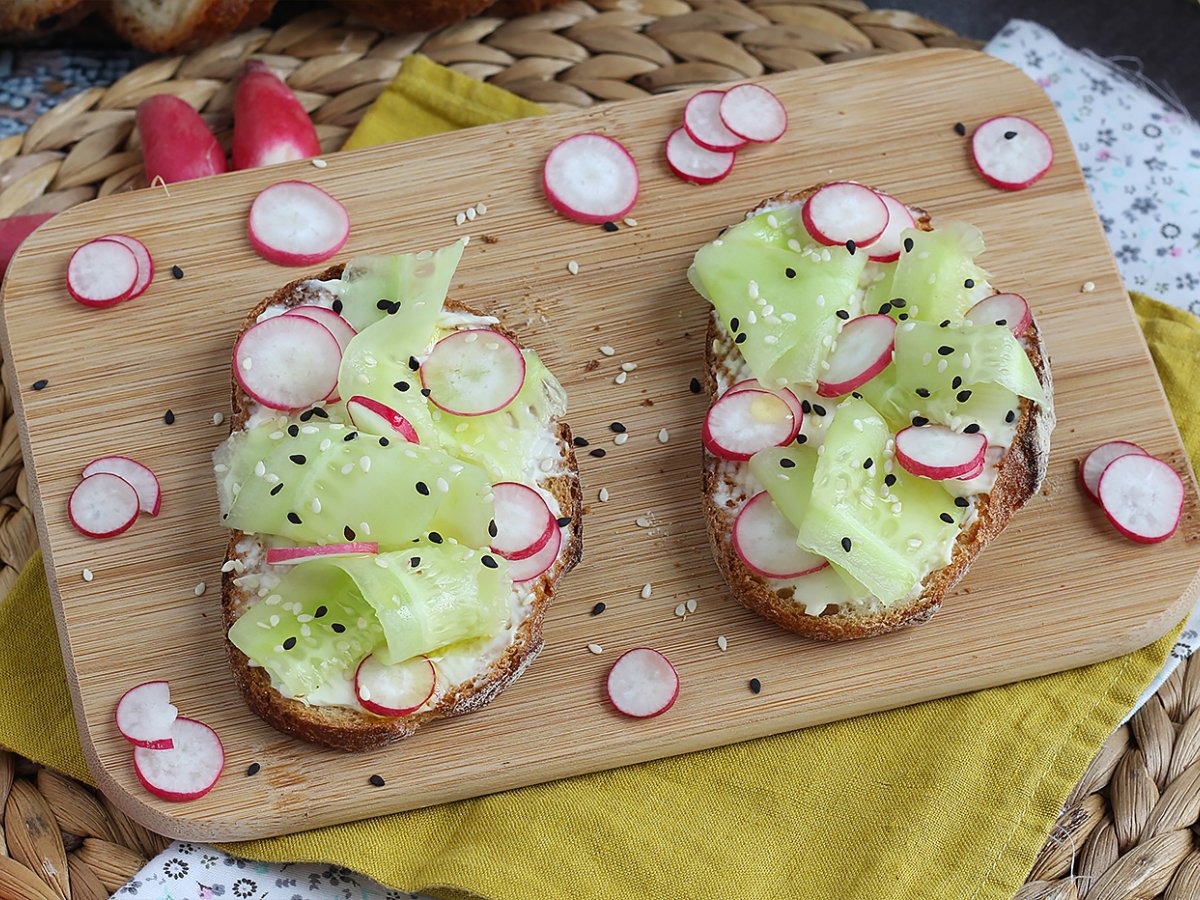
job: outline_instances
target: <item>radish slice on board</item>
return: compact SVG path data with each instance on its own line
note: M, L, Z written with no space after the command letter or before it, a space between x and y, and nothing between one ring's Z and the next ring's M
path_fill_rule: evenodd
M89 537L102 538L118 535L130 527L137 518L139 509L139 498L133 486L119 476L109 473L99 473L83 479L75 488L68 501L68 512L71 523L79 532Z
M674 703L678 696L680 683L677 671L663 654L650 648L635 648L622 655L613 665L609 672L606 685L608 697L618 711L626 715L637 718L650 718L667 711Z
M290 308L284 315L300 316L314 320L329 330L337 341L343 353L351 339L356 336L357 332L347 320L331 309L324 307L307 305Z
M716 401L706 415L702 436L705 447L717 457L733 460L747 460L755 453L767 447L784 445L794 439L799 430L800 422L786 402L777 395L763 391L745 390L726 395Z
M495 534L492 540L491 549L512 562L534 556L548 544L557 528L556 519L539 493L524 484L512 482L503 482L493 485Z
M763 491L751 498L738 514L732 532L733 544L740 558L756 574L769 578L794 578L814 572L828 565L828 559L799 548L796 543L797 529L782 514L767 492Z
M85 479L98 473L110 473L118 476L130 484L137 494L140 510L154 517L159 513L161 502L161 491L159 482L153 472L144 465L124 456L108 456L92 461L81 473Z
M1011 293L998 293L990 296L976 303L966 314L966 318L975 324L994 324L1010 328L1017 337L1021 337L1032 323L1032 315L1027 302L1020 295Z
M1139 543L1156 543L1167 539L1177 530L1180 521L1185 493L1182 480L1170 465L1154 457L1130 453L1113 460L1104 470L1099 482L1098 493L1100 503L1113 526L1124 536Z
M910 426L897 433L895 440L896 459L909 473L935 480L958 478L982 469L988 440L982 433L961 433L941 425Z
M888 222L883 232L870 246L869 260L880 262L895 262L899 257L902 247L902 231L916 227L915 219L907 206L892 196L881 192L876 192L887 208L888 214Z
M859 317L847 323L838 336L836 346L827 361L828 366L818 384L817 393L823 397L837 397L851 392L872 379L890 364L893 355L896 321L883 314L872 314Z
M767 89L755 84L742 84L726 91L719 106L719 115L725 126L734 134L753 142L775 142L787 131L788 118L786 110L777 97Z
M1143 448L1134 443L1126 441L1113 441L1098 446L1085 457L1080 468L1081 481L1088 495L1096 502L1100 501L1098 489L1100 479L1104 471L1112 461L1126 455L1149 455Z
M557 559L562 545L562 530L556 526L551 533L549 540L538 552L524 559L509 561L509 573L514 583L528 582L540 576L550 569Z
M396 664L388 665L381 662L373 655L369 655L360 663L355 676L355 690L358 701L365 709L378 715L388 717L402 717L417 711L434 695L437 683L436 668L431 660L425 657L416 657Z
M519 349L510 339L492 329L465 329L454 332L436 343L420 369L423 387L429 390L428 399L441 409L456 415L469 416L484 415L504 408L515 398L524 383L526 366L524 358Z
M820 188L806 200L802 208L802 219L808 232L819 242L830 246L843 245L865 248L880 238L888 225L889 213L887 205L876 192L862 185L849 182L835 182Z
M339 544L291 547L269 547L267 553L267 564L272 565L292 565L301 563L311 559L363 555L373 555L378 553L378 544L373 542L351 542Z
M171 729L172 748L159 750L135 747L133 755L136 775L149 792L165 800L179 802L197 799L208 793L219 779L225 760L223 747L218 736L209 726L189 718L177 718Z
M171 749L173 745L172 728L178 716L178 709L170 703L169 687L167 681L153 681L140 684L126 692L119 700L115 710L115 723L122 736L133 745L155 750Z
M983 122L974 132L971 145L974 162L984 179L993 186L1007 190L1019 190L1031 186L1043 177L1050 167L1054 158L1053 147L1046 133L1031 121L1017 116L998 116Z
M730 131L721 120L719 110L724 95L724 91L706 90L693 95L684 107L683 126L687 133L697 145L704 149L715 152L725 152L734 151L745 145L748 140Z
M111 240L120 243L128 248L134 254L138 269L138 275L134 285L126 299L132 299L143 293L152 280L155 271L152 258L146 246L139 240L123 234L110 234L102 236L101 240Z
M273 409L288 410L304 408L319 402L335 390L342 353L337 341L330 331L311 319L299 316L282 315L259 322L246 331L239 340L234 350L234 371L239 384L258 402Z
M315 185L301 181L284 181L266 188L253 200L248 219L248 237L255 251L265 259L278 265L291 266L311 265L327 260L340 250L349 236L350 221L344 206L336 199Z
M793 413L797 421L802 424L803 411L802 402L789 388L779 388L772 390L756 379L746 379L731 386L725 391L724 396L733 394L748 390L758 390L774 394L784 400Z
M67 288L72 298L83 305L99 308L112 306L128 298L138 281L139 273L137 259L133 251L123 243L108 239L96 239L84 244L73 253L67 268Z
M621 218L633 208L639 193L639 178L636 163L624 146L612 139L600 134L586 133L568 138L556 146L547 157L543 171L543 190L551 206L561 214L577 221L596 224Z
M419 436L409 421L403 416L391 408L380 402L364 396L353 396L346 404L347 411L354 425L367 433L379 436L386 436L397 434L409 443L420 444Z
M706 149L695 142L682 127L672 132L665 145L665 152L668 165L675 174L684 180L697 184L710 184L721 180L727 176L734 166L735 154L731 152L716 152Z

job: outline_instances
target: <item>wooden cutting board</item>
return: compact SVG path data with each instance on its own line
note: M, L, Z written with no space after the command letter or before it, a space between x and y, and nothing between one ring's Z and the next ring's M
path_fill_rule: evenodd
M298 163L107 198L66 211L36 233L11 267L5 289L5 376L24 424L22 438L78 723L92 772L121 808L156 831L186 839L236 839L277 834L462 798L752 738L1079 666L1145 646L1176 623L1197 597L1200 527L1192 478L1180 534L1149 548L1120 539L1076 484L1078 459L1105 439L1133 438L1186 473L1187 459L1062 125L1044 94L1017 70L981 54L946 50L888 57L767 78L792 113L791 129L779 143L744 150L731 176L715 187L685 185L666 170L661 144L680 119L686 94L674 94L333 156L325 169ZM585 560L565 582L546 625L546 651L518 683L482 712L434 725L393 748L357 755L321 750L275 732L246 710L226 665L217 589L225 544L208 456L227 431L213 416L228 412L230 340L247 308L300 273L259 260L245 240L246 211L257 190L285 178L311 179L344 201L354 230L339 260L365 252L415 251L471 236L452 294L500 317L542 355L568 388L573 429L609 455L580 457L587 509ZM960 218L981 226L990 246L982 260L999 286L1030 298L1052 356L1059 422L1046 486L978 562L932 623L879 639L838 645L807 642L762 622L728 598L710 556L701 516L699 431L706 403L687 386L701 371L707 306L688 286L684 272L694 251L767 195L841 177L862 180L930 210L936 222ZM227 749L226 773L207 798L183 805L158 802L140 788L111 714L124 689L153 677L169 679L179 709L216 727ZM538 187L542 159L557 140L587 129L620 138L638 160L644 185L632 223L612 234L550 213ZM161 514L106 542L82 538L67 522L66 500L87 461L112 453L133 455L156 470L165 488ZM1053 169L1035 188L1014 194L991 189L974 172L955 121L973 125L996 113L1024 114L1046 128L1058 152ZM69 254L79 243L115 229L145 240L159 270L146 295L111 310L87 310L68 299L62 279ZM603 677L621 651L639 645L657 646L678 666L683 688L674 709L652 721L615 715L603 697ZM459 227L455 213L482 201L487 214ZM628 427L629 442L614 447L608 425L618 419ZM698 608L681 620L673 610L691 598ZM613 381L625 362L637 364L622 386Z

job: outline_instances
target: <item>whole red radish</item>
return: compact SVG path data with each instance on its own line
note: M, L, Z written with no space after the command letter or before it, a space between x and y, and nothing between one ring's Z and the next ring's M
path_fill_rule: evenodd
M17 216L0 220L0 279L3 277L9 263L25 239L39 226L54 215L53 213Z
M160 94L148 98L138 105L137 126L141 142L147 181L152 182L159 178L166 183L173 183L227 172L225 154L211 131L193 107L185 101L172 95Z
M313 157L320 153L320 145L312 122L291 89L271 72L263 62L251 59L246 65L236 93L232 159L233 169L238 170Z

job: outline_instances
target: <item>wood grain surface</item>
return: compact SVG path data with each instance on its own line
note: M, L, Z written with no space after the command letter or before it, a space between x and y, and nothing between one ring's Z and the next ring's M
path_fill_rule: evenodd
M275 834L447 801L710 747L1066 669L1142 647L1173 626L1196 597L1200 526L1192 477L1180 534L1149 548L1120 539L1077 486L1078 458L1105 439L1131 437L1187 473L1185 454L1060 120L1038 87L1004 63L966 51L936 50L766 78L791 111L791 129L777 144L744 150L730 178L709 188L684 184L669 173L660 152L688 97L676 94L332 156L324 169L301 162L103 199L65 212L39 230L14 261L5 288L5 375L24 423L22 437L79 725L92 772L123 809L158 832L190 839L232 839ZM224 544L208 456L227 430L212 415L227 412L231 338L245 310L297 274L256 258L245 238L246 211L257 190L286 177L310 179L344 201L354 230L341 256L431 248L471 235L451 294L500 318L541 353L569 390L571 426L608 455L580 457L588 509L584 561L566 581L546 624L547 649L520 682L482 712L430 726L396 747L356 756L321 750L277 734L246 710L226 668L217 592ZM705 404L687 385L700 371L707 306L688 286L684 272L694 251L765 196L835 178L862 179L930 210L936 222L960 217L983 228L995 284L1031 299L1053 360L1059 422L1045 489L983 556L932 623L879 639L836 645L807 642L767 625L728 599L709 553L701 517L699 431ZM209 796L186 805L159 802L142 791L112 720L113 703L133 683L166 677L180 711L217 727L227 750L227 771ZM588 129L623 140L638 161L644 183L634 226L611 233L556 217L540 196L540 162L557 140ZM161 514L106 542L80 537L66 520L66 500L86 462L110 452L132 455L155 469L165 489ZM1045 180L1024 193L994 191L975 174L953 123L973 125L998 112L1027 115L1048 130L1059 156ZM68 299L63 282L66 261L77 244L115 229L145 240L159 269L147 294L111 310L87 310ZM621 651L640 644L664 650L681 672L682 694L670 713L647 722L620 718L603 699L603 677ZM488 213L458 228L454 214L482 200ZM628 427L629 443L614 447L608 425L618 419ZM623 362L637 363L624 386L613 382ZM682 621L673 609L688 598L699 607Z

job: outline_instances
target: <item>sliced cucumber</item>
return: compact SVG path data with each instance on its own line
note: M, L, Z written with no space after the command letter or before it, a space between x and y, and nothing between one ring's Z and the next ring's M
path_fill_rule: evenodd
M817 454L811 447L792 444L784 447L772 447L759 451L749 461L750 472L770 494L773 501L787 519L798 528L808 508L818 458Z
M931 232L908 228L902 235L906 248L912 246L900 253L891 287L892 296L906 299L905 310L911 319L938 322L945 320L959 321L973 304L990 292L987 286L988 273L974 263L974 258L985 249L981 232L973 226L957 222L947 222Z
M961 379L961 386L988 383L1000 385L1014 393L1044 405L1046 400L1036 373L1019 341L1006 327L989 324L950 323L946 327L930 322L907 322L898 326L895 339L895 375L897 384L913 389L922 388L931 392L956 391L955 379Z
M354 257L347 265L342 277L345 287L342 296L342 314L358 332L389 315L390 307L382 302L401 304L397 313L404 320L411 320L414 330L422 331L421 325L428 319L430 327L417 337L426 340L432 331L432 324L445 299L453 275L461 258L464 246L461 240L435 251L423 251L419 253Z

